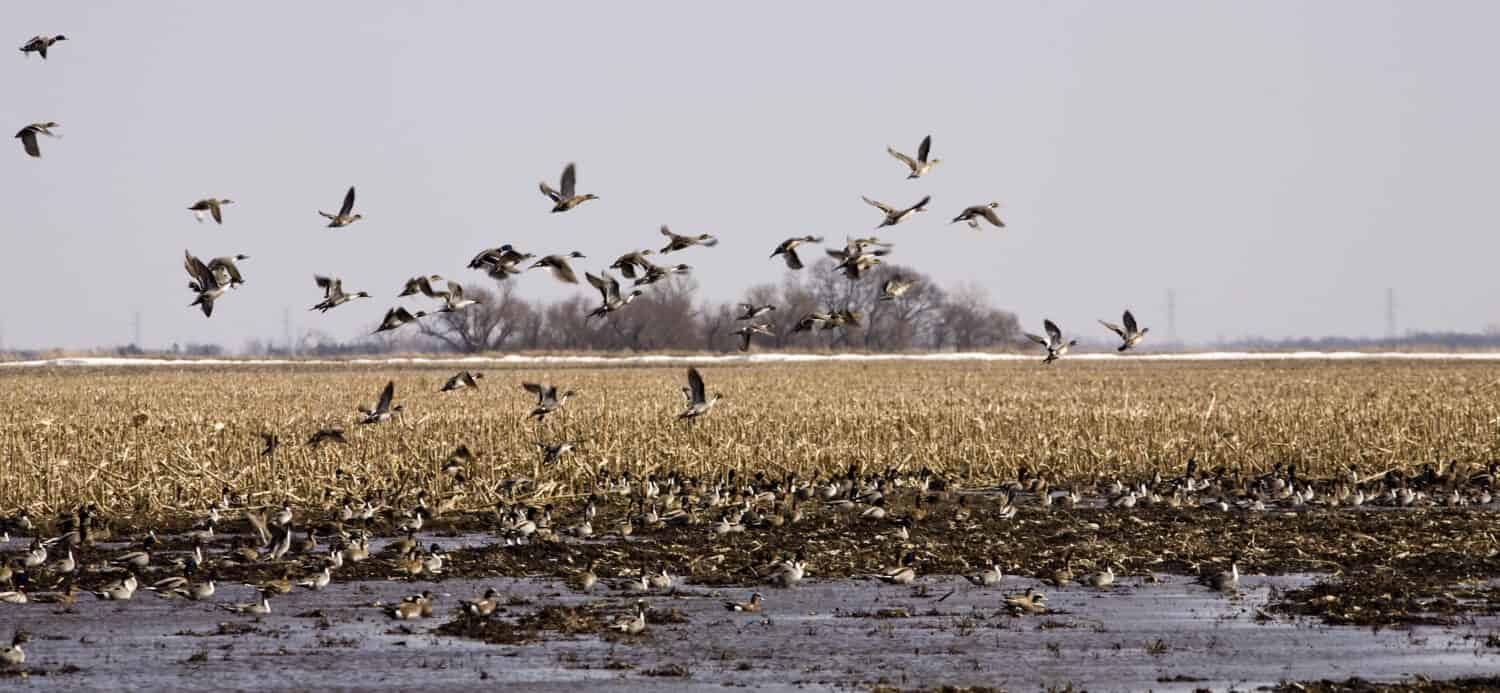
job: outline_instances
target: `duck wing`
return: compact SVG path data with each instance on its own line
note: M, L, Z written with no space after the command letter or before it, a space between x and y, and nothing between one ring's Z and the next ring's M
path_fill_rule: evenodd
M1099 323L1116 334L1122 339L1126 339L1126 331L1119 326L1102 320L1100 320Z
M878 209L887 214L893 214L897 211L888 205L871 199L862 195L862 199L868 204Z
M568 163L562 173L560 181L560 194L563 199L572 199L575 195L576 173L576 167L574 163Z
M1044 328L1048 336L1052 339L1054 343L1062 343L1062 334L1057 325L1048 319L1044 320Z
M1137 323L1132 313L1127 309L1122 315L1125 328L1129 333L1133 334L1137 332Z
M352 213L354 206L356 193L354 186L351 186L346 193L339 214L340 217L347 217Z
M705 388L703 378L696 368L689 368L688 373L688 379L691 396L691 400L693 404L701 404L706 402Z
M931 136L927 135L921 142L919 146L917 160L923 163L928 162L931 145Z
M384 413L389 411L393 399L394 391L394 381L389 381L382 391L377 405L375 409L376 413Z

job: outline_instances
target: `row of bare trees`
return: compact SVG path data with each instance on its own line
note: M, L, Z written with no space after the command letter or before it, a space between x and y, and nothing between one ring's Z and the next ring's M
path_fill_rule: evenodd
M598 300L592 292L552 303L525 299L519 282L509 281L491 289L470 286L465 292L482 302L465 310L426 318L413 329L389 333L360 343L339 345L322 338L303 351L330 353L412 351L444 351L464 353L519 351L733 351L740 345L732 331L748 323L737 321L740 311L738 303L698 302L696 281L680 275L654 285L627 308L598 321L585 319ZM800 273L788 272L781 284L762 284L747 289L740 302L775 305L776 309L756 321L768 324L776 336L756 339L756 349L888 352L918 350L973 350L1015 345L1021 337L1016 315L994 307L984 289L970 283L946 290L921 273L900 266L883 265L854 282L833 271L833 262L825 259ZM849 309L862 313L861 326L794 333L793 329L804 314ZM887 278L916 279L916 285L894 301L878 301Z

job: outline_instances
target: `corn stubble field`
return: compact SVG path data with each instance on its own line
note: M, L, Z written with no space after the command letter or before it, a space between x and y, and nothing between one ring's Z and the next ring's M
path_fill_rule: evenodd
M1008 364L912 363L712 366L703 369L709 391L725 395L711 416L694 423L680 422L684 368L490 368L477 391L437 392L452 369L347 367L189 367L178 370L17 369L0 372L6 394L0 448L8 462L0 493L0 509L58 512L91 501L107 511L130 514L202 510L227 486L256 503L320 506L349 494L405 494L424 489L456 510L490 508L504 480L535 479L540 498L587 494L597 472L645 474L660 469L709 476L726 470L838 474L853 462L867 469L930 469L968 487L1014 479L1022 465L1043 474L1057 487L1172 473L1196 456L1202 469L1257 475L1277 463L1296 463L1300 475L1329 478L1354 465L1365 475L1441 462L1483 466L1496 456L1499 380L1494 366L1457 363L1145 364L1119 363ZM525 417L535 400L519 386L530 380L578 390L561 413L540 424ZM394 380L403 417L384 425L356 426L356 406L372 404L386 380ZM438 470L460 443L478 453L460 486ZM542 467L538 442L580 444L556 466ZM322 428L344 428L350 444L307 447L308 436ZM281 440L273 456L263 455L262 432Z

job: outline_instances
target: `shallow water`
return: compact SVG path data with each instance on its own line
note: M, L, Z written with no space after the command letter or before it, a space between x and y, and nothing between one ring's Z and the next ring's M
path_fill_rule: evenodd
M523 603L507 607L501 619L529 613L545 605L606 604L624 613L637 595L603 589L583 596L552 580L450 580L440 583L372 582L334 584L322 592L299 591L273 601L274 614L258 618L229 613L210 604L165 600L143 592L130 602L80 602L75 614L60 614L49 604L0 607L0 630L24 625L33 635L28 666L50 672L76 665L77 672L2 679L6 687L87 689L386 688L462 689L495 684L524 684L529 689L767 687L838 688L882 682L898 685L993 685L1020 691L1067 683L1091 690L1249 688L1286 679L1452 677L1500 670L1500 650L1485 647L1484 636L1500 628L1500 619L1487 617L1459 627L1371 630L1256 618L1271 590L1302 586L1310 577L1244 578L1242 594L1231 600L1178 577L1165 576L1155 585L1128 578L1108 592L1076 587L1054 590L1025 579L1007 578L1002 589L981 590L958 578L931 577L910 588L864 581L812 581L795 590L765 590L765 611L757 615L727 612L720 600L748 598L749 589L682 588L676 594L647 596L653 610L679 609L689 622L652 624L640 638L612 639L596 635L558 636L527 645L495 645L430 634L460 601L491 586ZM390 601L427 588L440 594L433 619L392 622L372 603ZM1013 618L1000 607L1001 596L1032 585L1047 592L1054 614ZM243 585L220 585L221 602L250 601L254 592ZM645 672L675 664L686 669L687 678L648 676ZM903 609L908 618L875 618L884 609Z

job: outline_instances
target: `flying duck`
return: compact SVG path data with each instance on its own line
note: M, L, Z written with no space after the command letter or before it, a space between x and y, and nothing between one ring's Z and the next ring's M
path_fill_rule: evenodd
M586 258L581 252L574 251L564 255L550 255L540 258L527 269L548 268L556 279L571 284L577 284L578 280L574 271L569 264L569 258L578 259Z
M398 294L398 298L409 296L419 293L430 298L446 299L447 294L433 289L433 284L444 279L439 275L431 275L414 277L406 280L402 292Z
M351 186L346 193L343 202L337 215L327 213L320 210L319 214L330 220L327 228L333 228L344 227L362 219L362 214L352 214L355 201L355 187Z
M882 293L879 297L879 301L893 301L901 297L918 282L912 279L905 279L897 275L886 281L882 288Z
M588 318L598 317L603 318L609 313L622 309L643 293L641 289L636 289L629 293L621 296L619 282L606 272L602 272L602 277L587 273L585 279L601 293L602 301L600 306L588 314Z
M530 412L529 417L534 417L540 421L544 420L547 415L557 411L562 407L570 397L576 394L574 390L566 390L559 393L557 386L553 385L533 383L523 383L523 389L537 396L537 403L534 409Z
M204 219L206 215L211 216L216 223L222 224L222 207L233 204L234 200L228 199L206 198L196 202L187 209L194 212L195 219L201 223Z
M609 268L619 270L627 279L638 279L637 269L643 273L647 271L649 267L654 266L644 256L652 255L655 251L647 249L622 254Z
M717 245L718 241L714 236L707 234L692 236L679 235L672 232L667 225L662 225L659 232L670 239L667 245L660 250L660 254L666 254L671 252L678 251L697 245L711 247Z
M906 165L910 171L907 179L915 179L927 174L936 164L941 163L939 159L928 160L931 147L931 136L927 135L920 143L916 160L888 146L888 153Z
M41 157L37 139L38 134L56 138L60 137L50 130L60 125L55 122L47 122L35 123L25 126L14 136L22 141L25 152L32 157L37 158Z
M757 334L773 337L775 336L774 332L766 324L756 324L743 327L731 332L741 337L740 352L746 352L749 350L753 336Z
M796 237L787 239L778 245L770 256L772 258L782 255L788 269L797 270L803 269L804 265L796 251L797 247L805 243L822 243L824 238L809 235L802 237Z
M367 292L361 291L350 294L345 293L342 288L342 279L315 275L315 283L324 290L324 300L309 309L325 312L357 298L367 298L371 296Z
M722 396L716 392L711 399L706 396L704 382L700 373L696 368L689 368L687 373L689 386L687 408L679 415L678 419L695 419L707 415Z
M575 163L568 163L561 175L559 190L554 190L544 181L539 184L541 192L555 203L552 212L564 212L572 209L587 201L597 199L597 195L591 194L575 195L576 171Z
M185 268L191 278L188 287L198 295L190 306L200 306L205 317L211 317L213 310L214 302L224 294L225 287L221 284L217 273L188 251L185 251Z
M57 42L67 40L66 36L62 35L56 35L51 37L43 36L36 36L28 40L19 50L26 54L36 52L44 61L47 57L47 50Z
M1098 321L1105 327L1115 333L1121 338L1122 342L1116 351L1124 352L1138 345L1144 339L1150 328L1138 328L1137 323L1131 311L1127 309L1123 314L1123 327L1104 321Z
M414 322L427 315L424 311L418 311L414 314L409 312L403 307L396 307L388 310L380 326L374 331L377 333L396 329L406 324Z
M759 305L748 303L740 303L741 315L735 320L752 320L772 311L776 310L776 306L769 304Z
M390 420L396 413L402 411L402 405L391 406L394 394L394 381L389 381L382 391L377 404L373 409L360 409L364 418L358 422L364 424L376 424Z
M1046 338L1030 333L1024 333L1027 338L1043 346L1047 352L1043 364L1049 364L1065 355L1072 346L1076 346L1078 340L1064 341L1060 329L1049 319L1045 319L1044 328L1047 335Z
M978 205L967 207L949 223L966 222L971 228L978 229L980 220L986 221L998 228L1006 227L995 211L999 206L999 202L991 202L984 205Z
M448 392L465 388L478 389L478 384L477 380L484 377L483 373L472 373L468 371L463 371L451 377L440 390L442 392Z
M884 220L876 228L880 228L888 226L893 226L907 219L916 213L926 211L925 207L930 201L930 195L923 198L912 206L902 209L898 209L866 197L861 197L865 202L883 212L885 216Z

